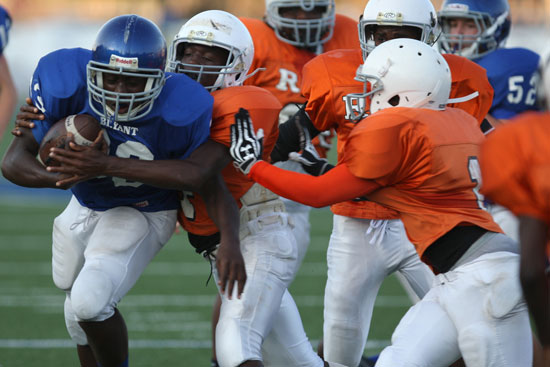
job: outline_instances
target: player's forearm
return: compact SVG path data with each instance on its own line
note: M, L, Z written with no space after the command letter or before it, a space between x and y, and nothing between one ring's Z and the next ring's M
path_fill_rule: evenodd
M249 175L253 180L277 194L302 204L314 207L323 207L339 202L351 200L357 197L363 196L379 188L379 185L371 181L361 179L356 177L351 174L345 165L339 165L325 174L317 177L285 170L271 165L261 160L253 166Z
M165 189L196 191L199 189L203 180L203 169L197 165L189 164L181 160L156 160L152 161L146 160L131 159L108 156L106 159L106 165L102 175L120 177L129 180L141 182L145 184Z
M38 145L29 140L32 139L30 130L27 129L22 137L17 137L13 140L5 154L2 163L2 173L5 178L17 185L26 187L39 188L56 188L55 182L59 179L60 175L46 171L45 167L37 160L36 153L38 149Z
M240 220L239 209L235 200L223 181L221 174L217 174L207 181L203 187L198 192L204 200L209 216L214 222L220 231L221 237L221 245L226 246L233 246L239 249L239 230Z

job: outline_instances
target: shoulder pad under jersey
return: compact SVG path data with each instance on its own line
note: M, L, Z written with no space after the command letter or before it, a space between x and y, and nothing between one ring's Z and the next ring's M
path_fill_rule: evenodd
M55 51L41 58L35 70L31 82L29 94L37 108L38 108L45 114L47 119L55 121L70 114L83 109L87 99L86 70L86 66L91 57L91 51L79 48L73 49L63 49Z
M172 125L177 126L183 126L196 120L207 113L211 114L213 102L213 98L207 90L200 84L183 74L179 74L166 72L166 82L161 93L155 102L152 113L162 116L163 120Z

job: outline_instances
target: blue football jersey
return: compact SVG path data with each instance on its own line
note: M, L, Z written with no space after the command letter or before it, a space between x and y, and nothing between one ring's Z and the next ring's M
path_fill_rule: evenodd
M537 110L536 102L537 98L536 94L538 77L537 73L540 57L537 53L523 48L500 48L474 61L486 69L488 78L494 90L494 97L492 106L489 113L496 118L501 119L509 119L520 113L530 110Z
M83 49L63 49L52 52L40 60L31 80L30 95L34 103L46 116L45 121L35 121L37 127L32 130L35 138L39 144L53 123L71 114L89 114L98 119L105 130L109 141L109 154L120 157L150 160L171 159L184 159L208 138L210 127L213 98L201 85L182 74L167 73L166 82L150 113L138 120L120 123L110 119L103 119L93 112L90 106L86 84L86 66L91 57L91 51ZM77 184L72 188L72 192L82 205L97 210L104 210L118 206L131 206L143 211L150 212L178 208L179 204L177 191L165 190L115 177L101 177Z
M6 9L4 7L0 6L0 55L4 53L3 52L8 43L9 37L9 31L11 27L11 18L8 13Z

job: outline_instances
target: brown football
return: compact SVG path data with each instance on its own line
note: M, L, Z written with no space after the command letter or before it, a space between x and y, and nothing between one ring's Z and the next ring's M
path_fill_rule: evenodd
M75 143L81 145L91 145L98 135L101 130L101 126L95 118L86 114L80 115L71 115L58 121L52 125L41 142L39 150L39 157L42 163L47 166L59 166L59 163L49 157L50 149L56 147L65 149L67 142L67 131L73 134Z

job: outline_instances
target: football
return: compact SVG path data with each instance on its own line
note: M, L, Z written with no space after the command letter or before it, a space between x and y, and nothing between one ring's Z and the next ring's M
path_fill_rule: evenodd
M71 115L54 123L48 131L42 141L39 148L39 157L41 162L47 166L58 166L59 163L49 157L50 149L56 147L65 149L68 141L67 134L69 131L74 137L75 144L90 146L97 137L101 130L101 126L95 118L86 114L80 115Z

